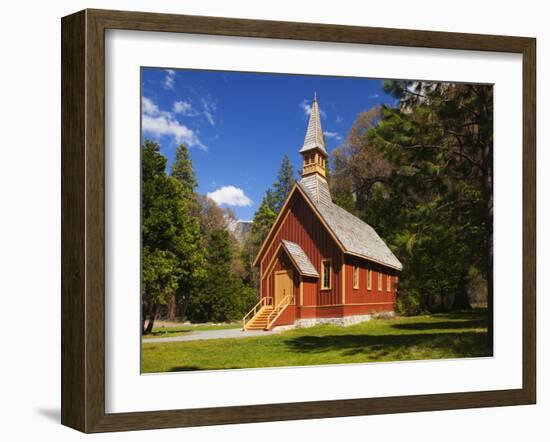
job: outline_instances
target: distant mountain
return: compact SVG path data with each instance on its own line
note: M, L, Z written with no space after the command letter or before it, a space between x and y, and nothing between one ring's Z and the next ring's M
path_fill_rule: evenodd
M252 224L252 221L234 220L236 221L230 221L226 229L231 232L241 244L244 242Z

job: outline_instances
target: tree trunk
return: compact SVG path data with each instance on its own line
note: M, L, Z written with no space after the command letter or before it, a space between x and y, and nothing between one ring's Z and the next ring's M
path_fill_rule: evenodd
M150 308L149 310L147 327L145 329L143 334L147 335L152 333L154 323L158 309L158 306L154 303Z
M430 313L434 313L438 310L436 297L439 296L433 293L429 293L427 297L427 308Z
M471 305L469 300L467 286L466 282L465 280L460 289L455 295L452 308L455 310L462 310L471 309Z
M142 303L141 317L142 329L142 334L145 334L145 327L147 312L147 305L144 303Z
M185 294L187 295L182 295L180 301L180 310L179 315L180 313L180 319L183 323L187 318L187 311L190 297L189 294Z
M174 321L176 317L177 304L176 295L172 294L169 299L168 309L167 314L167 320L172 321Z

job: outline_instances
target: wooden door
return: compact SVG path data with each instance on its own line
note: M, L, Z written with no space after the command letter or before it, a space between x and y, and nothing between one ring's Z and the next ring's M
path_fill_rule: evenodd
M292 271L279 271L275 273L275 287L274 306L277 306L283 299L287 294L293 295L293 286Z

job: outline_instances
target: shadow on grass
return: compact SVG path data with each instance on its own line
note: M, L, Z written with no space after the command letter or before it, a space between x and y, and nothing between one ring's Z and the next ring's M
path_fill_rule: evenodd
M389 335L368 335L364 334L350 335L303 336L287 340L286 345L294 352L313 354L334 351L340 351L343 356L351 356L363 354L373 358L383 358L388 355L396 355L395 360L399 360L399 355L406 355L417 349L428 349L432 351L436 350L446 357L477 357L490 355L487 345L487 334L470 331L450 333L434 333Z
M464 329L478 328L485 327L488 323L482 319L470 319L472 320L458 321L451 321L429 322L410 323L394 324L391 325L392 328L403 330L440 330L457 329L455 330Z
M175 366L177 367L173 367L168 371L172 372L187 371L194 371L203 370L205 369L197 366Z
M475 308L477 309L455 311L451 312L433 314L432 317L437 319L450 320L481 320L486 321L488 318L488 310L485 308Z
M239 369L244 367L237 366L227 367L207 367L209 368L194 366L175 366L177 367L173 367L168 371L171 372L194 371L198 371L201 370L201 371L208 370L235 369Z

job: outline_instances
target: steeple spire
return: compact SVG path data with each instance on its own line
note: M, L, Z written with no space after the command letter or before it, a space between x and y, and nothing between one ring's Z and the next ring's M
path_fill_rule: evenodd
M304 143L300 150L300 154L301 153L317 148L321 150L326 154L326 151L320 117L320 113L317 98L316 92L315 92L310 114L308 125L305 138Z
M320 112L317 100L317 96L315 92L303 146L300 151L303 157L303 162L302 177L313 174L317 174L323 177L326 175L327 153L324 140L320 117Z

